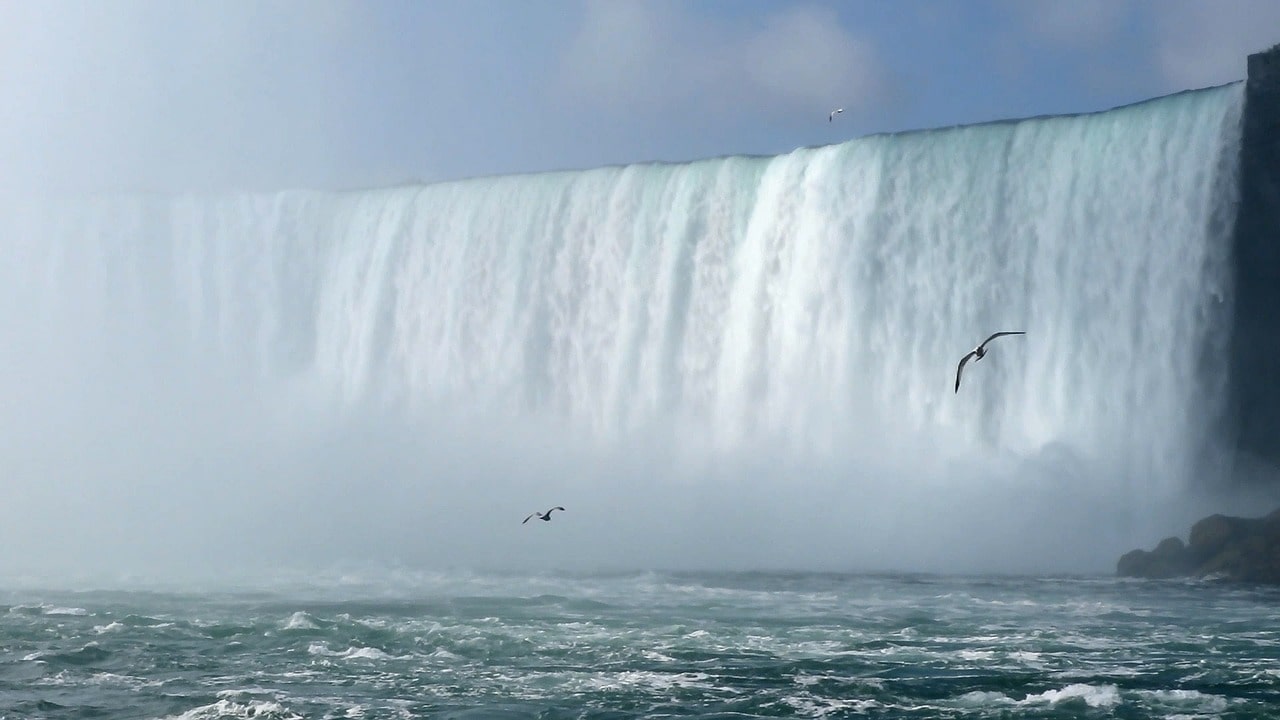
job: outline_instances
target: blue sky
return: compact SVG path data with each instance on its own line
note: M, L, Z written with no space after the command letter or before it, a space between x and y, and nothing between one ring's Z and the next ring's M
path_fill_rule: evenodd
M0 2L0 157L10 185L39 180L79 186L193 190L357 187L656 160L683 160L730 154L773 154L872 133L1043 114L1089 111L1244 77L1245 55L1280 41L1280 3L1273 0L796 0L591 0L497 0L202 2ZM826 113L836 105L847 110L832 124Z

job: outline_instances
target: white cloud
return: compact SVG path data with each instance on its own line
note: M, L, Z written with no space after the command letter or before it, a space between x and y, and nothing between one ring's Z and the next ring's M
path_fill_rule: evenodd
M1122 27L1132 8L1132 4L1126 0L1074 0L1070 2L1041 0L1031 1L1021 0L1008 6L1021 15L1024 26L1037 36L1056 45L1072 48L1082 48L1095 47L1111 41Z
M1247 55L1268 48L1280 39L1280 3L1270 0L1179 0L1153 6L1157 36L1156 61L1158 70L1173 88L1205 87L1241 79L1245 76Z
M807 6L783 6L755 26L711 22L694 14L685 4L628 1L586 4L582 23L562 57L562 85L577 104L616 111L662 113L677 109L689 112L725 112L747 105L770 112L825 112L833 104L847 104L852 112L882 91L884 70L872 44L842 27L834 11Z
M299 168L295 176L321 176L333 161L319 150L333 147L341 131L336 111L346 106L343 87L332 80L345 66L339 51L351 25L343 20L349 5L308 6L293 0L259 4L186 4L123 0L110 6L67 2L0 4L0 34L11 35L0 51L0 162L8 171L3 182L47 182L57 186L144 188L278 183L288 167Z
M1032 39L1074 52L1109 58L1103 65L1084 64L1091 76L1129 72L1139 68L1143 74L1157 76L1158 93L1216 85L1244 78L1247 54L1265 49L1280 39L1280 3L1275 0L1077 0L1073 2L1007 0L1005 6ZM1116 50L1133 49L1134 57L1124 66L1115 66Z
M872 44L853 36L840 26L833 12L800 7L772 17L762 31L746 41L744 58L751 83L759 90L783 104L801 108L823 108L830 103L844 104L848 100L852 110L856 110L855 103L876 97L883 89L879 64Z
M563 56L563 67L567 88L601 104L627 106L639 102L658 110L684 99L706 80L695 77L700 72L707 74L706 57L699 58L695 43L697 34L690 19L677 7L671 7L669 12L661 13L656 5L627 1L586 4L581 28Z

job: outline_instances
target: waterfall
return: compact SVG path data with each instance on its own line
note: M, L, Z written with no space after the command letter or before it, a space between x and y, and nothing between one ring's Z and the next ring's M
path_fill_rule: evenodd
M568 443L614 445L657 434L679 450L730 453L764 445L821 458L853 443L863 451L911 437L910 447L974 457L1066 452L1153 491L1183 482L1221 410L1232 297L1230 247L1242 88L1240 83L1158 99L1105 112L874 136L773 157L742 157L479 179L372 191L3 201L3 311L14 341L1 353L24 411L109 385L124 367L134 378L215 373L287 403L305 395L307 413L376 408L414 416L500 418L554 428ZM997 339L986 359L968 366L959 393L953 391L957 360L995 330L1026 330L1026 336Z

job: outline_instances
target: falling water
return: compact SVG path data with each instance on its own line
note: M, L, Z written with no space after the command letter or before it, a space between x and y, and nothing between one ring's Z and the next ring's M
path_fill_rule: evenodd
M655 436L677 456L729 456L762 447L811 459L864 455L929 452L964 458L1074 458L1141 493L1172 492L1183 483L1219 415L1231 299L1229 242L1242 85L1233 83L1100 113L877 136L771 157L732 157L681 164L636 165L358 192L184 197L138 197L12 204L2 220L6 314L18 342L3 352L13 381L10 414L82 402L82 392L109 394L123 373L163 395L165 378L206 374L237 382L285 418L363 411L518 422L553 429L566 444L611 447ZM961 389L953 393L956 361L990 332L1025 329L1027 336L997 339L988 358L968 366Z

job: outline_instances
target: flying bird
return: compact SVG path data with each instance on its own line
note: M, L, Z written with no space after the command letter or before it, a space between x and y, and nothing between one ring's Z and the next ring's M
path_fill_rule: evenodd
M836 108L829 113L829 122L832 122L835 114L843 113L844 109L842 108Z
M1023 331L1003 331L994 333L973 350L963 357L958 366L956 375L955 392L957 393L960 386L962 372L967 362L972 358L980 361L987 353L985 346L997 337L1008 335L1022 335L1027 334Z
M557 506L548 510L544 513L539 512L535 512L526 517L522 522L522 524L526 523L535 516L544 521L550 521L552 512L556 510L565 511L565 507Z

